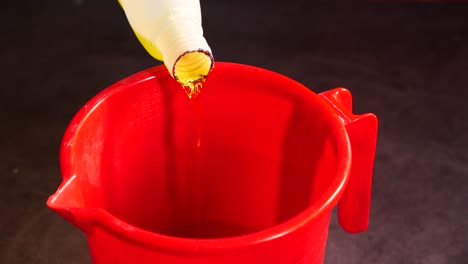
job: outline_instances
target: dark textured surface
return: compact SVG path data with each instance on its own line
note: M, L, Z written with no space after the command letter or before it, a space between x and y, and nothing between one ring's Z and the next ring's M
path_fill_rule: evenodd
M468 218L467 214L468 190L468 123L466 104L468 97L468 5L413 4L409 5L375 4L365 6L347 5L311 5L308 0L276 4L263 1L229 4L225 1L202 1L206 36L218 61L233 61L272 69L298 80L317 92L340 86L349 88L354 96L355 112L375 112L381 121L375 167L370 230L364 234L350 235L339 229L336 220L332 220L325 263L422 263L427 264L468 263ZM57 0L43 1L25 1L3 4L0 50L2 62L0 153L0 263L90 263L85 238L76 228L45 207L46 198L54 192L60 181L58 162L59 143L67 124L79 107L99 91L117 80L155 64L136 41L116 1Z

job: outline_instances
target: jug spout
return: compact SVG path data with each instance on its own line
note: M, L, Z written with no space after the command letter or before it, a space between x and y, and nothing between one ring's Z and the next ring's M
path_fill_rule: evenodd
M68 179L63 181L59 187L56 193L49 197L47 204L48 207L56 212L60 215L83 231L86 232L92 222L93 217L91 216L95 214L93 214L90 209L85 208L84 204L84 200L77 181L76 176L73 176Z

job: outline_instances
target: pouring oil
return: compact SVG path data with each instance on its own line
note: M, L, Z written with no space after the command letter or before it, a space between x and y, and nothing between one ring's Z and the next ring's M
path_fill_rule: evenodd
M205 155L206 137L204 134L203 123L204 119L202 105L203 107L203 85L206 81L206 77L195 80L191 80L181 84L189 99L189 109L192 115L193 124L195 133L193 144L195 151L190 154L189 166L194 169L188 176L190 179L190 199L186 207L194 208L188 216L189 222L182 226L175 226L165 233L174 236L188 238L203 239L214 238L231 237L251 233L259 229L248 226L214 221L207 216L207 205L210 201L206 194L206 190L209 179L207 173L207 160Z
M193 79L183 80L185 81L178 80L184 90L189 98L190 99L194 99L198 97L203 87L203 84L206 80L206 76L204 76L197 79Z
M205 237L206 229L205 200L204 193L206 178L206 168L205 159L203 153L202 128L201 92L207 76L196 79L188 80L182 83L181 84L189 99L191 111L193 115L193 119L196 136L195 139L195 150L193 158L194 172L192 173L193 181L192 187L194 196L191 202L193 207L196 209L193 221L193 225L192 236L200 238Z

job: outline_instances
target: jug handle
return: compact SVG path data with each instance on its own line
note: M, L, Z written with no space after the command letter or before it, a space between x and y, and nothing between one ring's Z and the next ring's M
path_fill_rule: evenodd
M374 159L376 146L378 121L376 116L370 113L359 115L352 114L352 97L350 92L344 88L337 88L319 94L329 102L342 121L345 127L350 140L352 155L352 160L351 169L347 185L341 198L338 204L338 220L342 228L349 233L356 233L366 231L368 228L370 211L371 189Z

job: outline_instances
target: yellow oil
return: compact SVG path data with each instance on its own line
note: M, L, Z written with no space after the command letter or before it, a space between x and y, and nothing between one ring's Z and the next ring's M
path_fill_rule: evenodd
M191 79L183 81L178 80L184 90L189 98L192 99L197 98L200 94L203 87L203 83L205 82L206 78L207 77L202 77L198 79Z
M205 192L207 177L205 159L203 150L204 144L202 137L203 130L202 127L203 122L202 103L202 97L200 94L205 78L187 82L181 85L189 98L195 132L195 138L194 142L195 150L193 157L194 170L191 176L192 180L193 196L191 202L191 207L196 209L193 221L194 228L196 229L192 231L196 237L204 237L206 232L206 214L205 209L206 203Z

